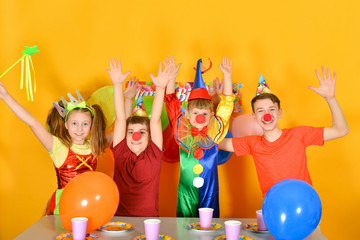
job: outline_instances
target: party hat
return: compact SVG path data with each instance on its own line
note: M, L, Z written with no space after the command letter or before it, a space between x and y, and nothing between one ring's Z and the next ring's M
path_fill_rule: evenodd
M132 115L137 116L148 117L145 107L143 100L141 96L139 96L138 101L137 99L136 106L134 108Z
M271 93L271 91L264 78L262 75L263 74L260 74L260 78L258 84L256 95L257 96L263 93Z
M202 77L201 67L202 59L199 59L197 63L196 74L194 83L188 99L188 101L196 99L206 99L211 100L211 97L207 89Z

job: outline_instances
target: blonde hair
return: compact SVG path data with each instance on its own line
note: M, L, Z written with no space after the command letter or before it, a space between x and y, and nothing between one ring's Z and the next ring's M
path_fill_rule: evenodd
M213 102L211 100L205 99L193 99L195 100L190 100L188 103L188 110L191 110L192 108L205 109L209 109L212 113L213 109Z
M108 148L108 143L107 139L105 135L106 129L106 119L100 106L95 104L90 107L92 107L94 116L93 115L92 120L90 138L90 144L91 150L94 156L97 157L102 154L107 146ZM66 129L64 120L59 114L56 109L57 108L52 108L49 113L47 119L47 123L49 132L56 137L60 139L60 140L66 147L70 148L72 144L72 140L67 129ZM70 112L69 115L73 112L87 112L91 113L89 109L81 108L76 108ZM60 106L63 106L62 101L58 102Z

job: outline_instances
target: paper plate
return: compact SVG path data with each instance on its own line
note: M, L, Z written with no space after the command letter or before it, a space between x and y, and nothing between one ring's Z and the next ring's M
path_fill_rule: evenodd
M249 231L251 232L258 233L269 233L269 231L268 230L264 231L262 231L258 230L258 227L256 222L254 223L252 223L244 224L244 228Z
M239 238L239 240L254 240L254 239L247 236L240 235ZM217 237L216 236L215 240L226 240L226 235L222 235Z
M57 240L71 240L73 239L72 234L72 232L68 232L70 233L63 233L57 236L56 239ZM99 239L98 235L97 235L93 233L86 233L86 236L85 240Z
M164 240L175 240L175 239L169 236L161 234L159 234L159 239ZM132 239L135 240L146 240L145 234L141 235L140 235Z
M132 230L135 227L131 224L127 223L118 221L119 222L109 222L98 229L99 230L105 232L118 233Z
M218 231L224 228L223 227L220 223L218 223L212 222L211 226L212 227L207 229L201 228L200 223L201 222L195 222L197 223L192 223L186 226L188 227L185 227L189 230L197 231L202 232L211 232Z

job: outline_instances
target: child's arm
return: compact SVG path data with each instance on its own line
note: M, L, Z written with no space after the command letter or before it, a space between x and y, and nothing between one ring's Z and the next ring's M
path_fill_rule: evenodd
M171 94L175 92L175 83L176 75L181 65L181 63L180 62L177 66L176 64L173 56L169 56L166 59L165 63L164 61L164 65L169 67L173 74L175 74L173 78L169 81L166 87L166 94Z
M223 57L222 62L220 66L221 71L223 72L224 78L222 82L223 88L223 93L221 96L221 100L217 107L216 112L216 117L221 118L223 123L224 124L216 124L220 131L221 129L221 134L216 136L214 140L216 143L220 143L224 138L225 137L229 127L230 118L233 111L234 103L233 104L234 99L234 95L232 92L232 82L231 78L232 74L232 61L229 61L228 57Z
M221 99L220 95L222 94L224 86L224 84L219 83L219 80L217 76L213 81L212 89L210 91L210 95L213 103L214 109L215 112L217 108L217 107L221 100Z
M224 150L230 152L234 152L234 148L232 142L232 138L225 138L219 143L218 147L219 145L219 149Z
M48 152L52 151L53 139L52 135L48 132L42 124L29 112L14 99L7 91L4 85L0 82L0 97L14 113L17 117L29 126L32 131L42 144Z
M223 87L223 95L227 96L231 96L232 94L232 78L231 80L232 74L232 61L229 62L229 60L227 57L223 57L222 62L221 64L220 62L220 68L224 76L224 80L222 81Z
M327 68L327 72L322 65L323 79L316 68L315 71L320 84L321 85L317 88L309 86L309 88L317 93L325 99L328 104L331 111L332 117L332 127L324 127L324 141L335 139L347 135L349 131L348 125L343 113L335 97L335 91L336 73L333 74L333 79L331 79L331 73L329 68Z
M116 62L114 58L109 60L110 66L110 70L106 69L110 77L113 84L114 90L114 101L115 111L116 117L114 125L113 144L114 148L119 142L123 140L126 134L126 121L125 110L123 90L123 82L131 72L129 71L124 74L122 72L120 59L118 59L118 65Z
M125 91L124 90L125 102L125 115L126 119L131 116L133 105L134 98L136 95L138 91L138 79L135 77L129 79L128 85Z
M149 74L152 80L156 87L155 95L152 107L150 123L151 137L152 141L159 147L159 149L163 150L163 140L162 133L161 118L161 114L163 106L165 92L165 88L167 85L170 79L175 79L176 75L172 70L169 64L164 64L166 65L164 70L162 70L162 64L160 61L158 76L154 77L151 73Z

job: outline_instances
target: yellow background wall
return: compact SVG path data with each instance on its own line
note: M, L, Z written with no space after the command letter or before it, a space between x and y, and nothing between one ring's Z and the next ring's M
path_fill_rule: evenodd
M272 89L282 100L283 114L280 127L289 127L300 125L327 126L331 124L331 115L326 103L320 96L307 89L308 85L318 85L314 70L324 64L338 73L336 95L350 126L350 134L344 138L325 143L324 147L308 147L308 163L314 186L321 198L323 207L321 230L330 239L340 238L353 239L357 234L360 196L359 155L358 139L360 132L357 122L360 117L359 80L360 37L359 32L360 21L358 15L360 4L356 0L338 1L334 0L272 1L229 1L199 0L107 1L81 0L48 1L0 0L0 74L20 57L24 46L37 45L42 52L33 56L38 82L38 87L34 102L27 102L25 91L19 91L20 73L20 64L1 79L10 93L38 119L44 122L52 103L68 92L74 93L78 88L86 98L99 87L112 84L105 70L111 57L122 58L124 70L130 70L142 80L149 81L148 72L156 73L159 61L171 53L178 62L184 63L178 76L179 81L192 81L195 77L193 67L199 57L211 57L215 67L203 77L209 81L221 75L218 64L223 56L228 56L233 62L233 80L243 82L244 113L250 113L250 100L254 95L261 72ZM0 100L0 239L12 239L40 218L46 203L56 186L55 172L48 154L26 125L16 118L4 103ZM251 157L234 158L219 168L221 217L255 217L255 210L261 208L262 200L253 162ZM178 173L178 164L163 163L161 175L160 198L160 216L174 216Z

